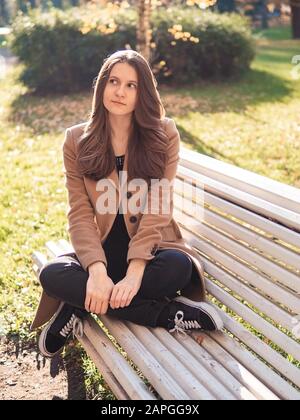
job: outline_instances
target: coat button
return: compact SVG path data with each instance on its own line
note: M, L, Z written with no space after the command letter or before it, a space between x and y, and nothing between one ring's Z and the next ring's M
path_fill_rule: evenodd
M136 223L137 221L137 217L135 216L131 216L129 220L130 220L131 223Z
M127 197L129 200L132 196L132 192L128 191L127 193Z

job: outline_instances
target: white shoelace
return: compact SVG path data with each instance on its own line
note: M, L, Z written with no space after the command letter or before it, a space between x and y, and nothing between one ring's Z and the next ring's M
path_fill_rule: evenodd
M182 335L183 336L187 336L187 333L184 331L187 330L191 329L200 328L201 330L201 325L195 320L190 320L184 321L184 315L183 311L177 311L174 319L175 323L175 327L168 331L171 332L177 332L177 333Z
M67 337L70 333L72 330L73 332L73 338L75 335L81 337L83 336L83 323L81 319L79 318L78 318L74 313L68 322L62 329L60 332L60 333L63 337Z

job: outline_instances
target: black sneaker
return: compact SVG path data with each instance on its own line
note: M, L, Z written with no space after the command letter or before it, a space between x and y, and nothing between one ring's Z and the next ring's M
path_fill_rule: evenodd
M42 331L38 343L40 352L46 357L52 358L57 354L61 352L68 338L73 330L73 335L83 336L83 319L86 311L73 307L63 302L62 301L57 311L49 322Z
M170 315L168 327L169 332L177 331L186 335L185 331L196 329L206 331L215 331L223 329L223 321L215 308L211 305L205 302L199 302L193 301L185 297L181 296L173 299L170 305Z

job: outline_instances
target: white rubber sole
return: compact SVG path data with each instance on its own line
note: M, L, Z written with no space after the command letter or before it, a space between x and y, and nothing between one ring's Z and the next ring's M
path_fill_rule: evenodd
M62 350L62 348L58 350L58 351L54 353L50 353L46 350L45 343L47 333L49 329L55 320L58 313L59 313L61 309L64 304L62 301L58 309L49 322L44 328L41 333L39 337L38 344L39 350L42 355L48 358L52 358L56 355L60 353Z
M181 296L174 298L174 301L180 302L185 304L191 307L200 309L208 315L216 326L216 330L221 330L224 326L223 320L222 319L215 308L212 305L205 302L201 302L193 301L185 297Z

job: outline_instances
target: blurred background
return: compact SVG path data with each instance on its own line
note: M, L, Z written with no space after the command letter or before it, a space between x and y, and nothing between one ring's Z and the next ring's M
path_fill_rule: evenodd
M297 25L299 30L299 7L297 1L284 0L286 1L278 0L273 1L263 0L219 0L210 2L205 0L201 1L195 1L191 0L189 4L198 4L201 9L205 9L209 8L222 13L227 12L236 12L250 16L254 25L266 27L270 24L289 23L293 17L293 24L296 31ZM17 14L18 10L26 13L29 7L36 8L43 10L47 10L50 5L65 10L71 7L78 6L83 6L89 2L85 0L54 0L50 1L44 0L0 0L0 12L1 10L0 23L1 26L8 26ZM182 0L162 0L159 2L155 2L167 6L171 4L184 5L189 2ZM138 2L134 0L129 0L125 2L132 6ZM110 3L126 3L117 1L110 1Z

